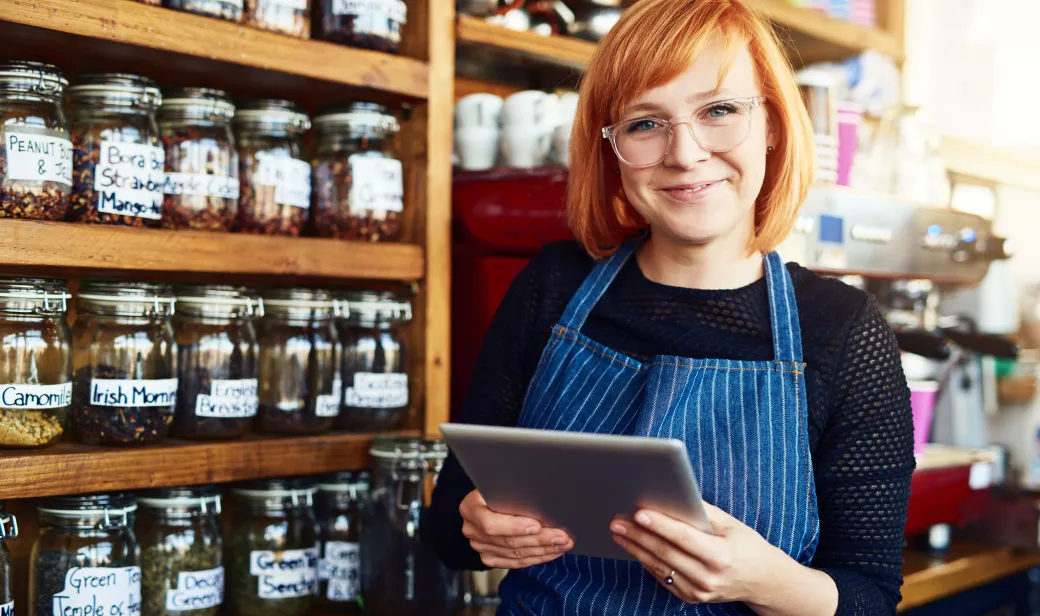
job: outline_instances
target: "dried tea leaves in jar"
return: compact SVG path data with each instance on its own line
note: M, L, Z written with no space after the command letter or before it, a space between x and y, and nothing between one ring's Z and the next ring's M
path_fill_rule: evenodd
M320 20L317 26L318 36L324 40L359 48L368 49L397 54L401 40L401 26L406 22L407 6L403 0L319 0L321 8Z
M310 0L245 0L245 23L251 27L280 33L300 38L310 38L310 13L311 9Z

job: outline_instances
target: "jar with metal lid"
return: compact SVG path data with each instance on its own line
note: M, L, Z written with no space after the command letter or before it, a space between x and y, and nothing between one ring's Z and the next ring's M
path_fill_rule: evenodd
M336 304L326 291L305 289L276 289L264 294L265 315L259 322L260 359L259 380L259 407L256 431L269 434L303 434L323 432L331 428L340 411L341 378L339 373L337 353L338 339L334 321Z
M142 613L154 616L217 616L224 599L224 569L222 536L219 516L221 512L221 497L216 486L163 488L138 494L139 513L136 527L141 553Z
M68 614L141 614L141 572L138 559L139 550L134 529L134 516L137 506L132 496L118 493L54 497L42 501L38 507L39 532L32 550L29 584L30 616L64 616Z
M275 32L299 38L310 38L310 26L311 0L245 0L245 24L252 27Z
M59 68L53 65L26 61L0 62L0 196L0 218L17 218L41 220L63 220L67 214L72 187L73 153L68 123L63 110L64 92L68 84Z
M315 203L311 218L311 228L315 235L342 239L374 241L397 239L404 210L402 165L396 154L393 137L399 131L399 124L387 106L375 103L356 102L316 117L317 146L314 166Z
M344 307L338 320L341 349L341 371L343 387L341 411L336 423L336 428L364 432L392 430L400 427L407 416L409 404L409 391L408 360L403 328L412 318L411 304L392 292L364 291L345 293L342 300Z
M398 53L401 40L401 27L406 22L407 8L404 0L318 0L320 4L320 16L315 28L316 38L357 48L370 49L390 53Z
M57 280L37 278L0 278L0 349L3 359L0 363L0 447L24 448L41 447L57 442L65 430L73 396L71 334L66 321L68 293L65 283Z
M0 502L0 615L13 616L15 607L14 598L14 589L12 583L12 569L13 565L12 556L6 542L18 537L18 526L16 517L12 514L7 513L5 505Z
M321 560L319 564L319 605L336 610L340 614L358 614L362 613L357 601L360 583L359 539L360 507L368 493L371 476L370 471L345 471L322 476L317 483L316 507L321 551Z
M243 0L165 0L165 6L169 8L199 15L216 18L239 23L243 21Z
M280 100L261 100L240 107L234 121L239 157L241 187L237 227L241 232L272 235L299 236L304 226L311 203L311 166L304 158L301 145L301 137L310 127L309 117L292 102Z
M176 288L177 313L173 319L177 345L178 388L176 413L173 429L174 436L192 439L226 439L239 437L250 431L258 408L259 346L255 324L256 319L263 316L263 303L255 292L244 288L219 285L184 285Z
M137 75L113 73L84 76L67 90L72 109L72 137L74 160L70 218L75 221L153 228L161 226L165 159L155 114L161 103L161 93L153 80Z
M232 524L226 538L228 586L227 600L230 616L304 616L313 605L317 589L319 556L317 526L313 505L315 490L313 482L304 478L262 479L238 484L232 490L234 507Z
M424 496L427 480L435 481L447 455L447 446L442 442L396 437L381 436L376 438L370 449L374 465L371 494L362 507L360 548L361 570L361 600L366 612L399 616L448 616L457 612L462 603L460 574L447 569L441 562L428 538L421 533L427 511Z
M228 231L235 223L239 198L238 157L231 128L235 108L225 91L205 88L180 88L165 92L159 115L159 124L166 157L165 170L163 224L164 228L221 231Z
M178 389L177 368L177 348L171 320L174 309L174 298L170 287L166 284L129 282L84 281L77 295L77 317L73 327L74 392L73 397L73 413L78 439L85 444L122 445L155 442L166 438L173 420Z

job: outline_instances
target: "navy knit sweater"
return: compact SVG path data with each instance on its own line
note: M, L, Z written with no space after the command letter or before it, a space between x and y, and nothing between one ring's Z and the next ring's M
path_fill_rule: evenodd
M833 577L839 592L838 616L895 614L900 597L902 550L911 475L915 465L909 396L895 339L871 295L792 264L787 266L793 279L802 331L807 389L810 449L813 461L821 527L819 546L811 565ZM773 353L765 279L735 290L700 290L665 286L646 279L632 257L593 310L582 331L591 339L640 360L663 354L699 358L769 360ZM463 423L516 426L526 390L554 324L594 263L574 241L549 244L517 277L501 305L484 340L462 412ZM453 569L484 569L479 558L462 535L459 503L474 487L455 459L450 457L441 473L430 511L428 532L440 556Z

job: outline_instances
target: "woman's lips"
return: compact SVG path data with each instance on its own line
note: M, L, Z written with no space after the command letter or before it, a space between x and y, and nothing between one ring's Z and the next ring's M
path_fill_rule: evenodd
M684 203L692 203L703 199L710 194L724 181L723 180L671 187L661 190L671 198L676 201Z

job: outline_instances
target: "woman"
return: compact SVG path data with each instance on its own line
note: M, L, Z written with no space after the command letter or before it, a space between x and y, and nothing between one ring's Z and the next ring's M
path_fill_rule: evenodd
M602 43L584 78L572 138L568 207L571 225L579 241L549 244L515 280L485 339L461 420L472 423L683 438L709 508L713 536L649 510L610 524L616 541L636 560L612 561L572 555L570 537L533 520L493 513L453 458L445 466L433 500L430 532L444 561L454 568L511 568L501 586L502 614L749 614L772 615L893 614L900 599L902 534L914 461L909 396L894 336L869 295L780 260L773 250L790 230L812 179L812 133L789 67L769 26L737 0L642 0L629 9Z

